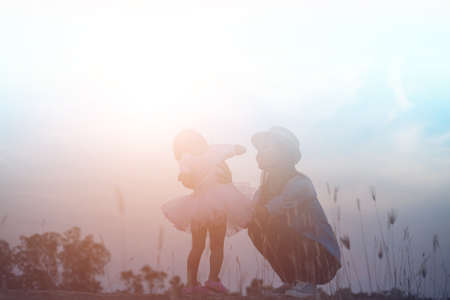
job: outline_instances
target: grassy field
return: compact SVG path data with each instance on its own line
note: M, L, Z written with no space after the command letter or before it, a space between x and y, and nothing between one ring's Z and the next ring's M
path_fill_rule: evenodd
M0 299L3 300L86 300L148 300L152 299L157 300L173 300L180 299L203 300L293 300L294 298L286 296L272 295L256 295L250 296L228 295L216 295L192 297L179 297L170 293L163 295L148 294L140 295L133 295L120 293L112 294L101 294L61 291L35 291L9 290L0 292ZM376 293L371 295L363 294L357 294L351 293L348 289L344 289L331 296L324 293L320 293L313 297L303 299L308 300L340 300L344 299L357 300L373 299L372 300L382 299L384 300L405 299L427 299L423 298L407 297L399 293L381 294Z

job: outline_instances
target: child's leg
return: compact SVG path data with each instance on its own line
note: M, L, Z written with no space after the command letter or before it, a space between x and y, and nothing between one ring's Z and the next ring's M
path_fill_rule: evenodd
M208 229L209 230L210 244L211 253L210 258L210 269L209 280L215 281L219 281L219 274L222 266L224 255L224 241L226 233L227 227L227 223L226 216L222 216L215 223L210 225Z
M199 265L202 253L205 247L206 236L207 232L207 228L195 222L191 222L192 242L192 247L188 257L187 266L187 286L194 286L198 284L197 277Z

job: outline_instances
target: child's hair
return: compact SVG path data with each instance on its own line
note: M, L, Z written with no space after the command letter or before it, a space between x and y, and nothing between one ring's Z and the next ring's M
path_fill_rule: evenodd
M175 137L173 145L173 149L176 160L180 160L183 154L187 153L191 154L196 155L204 153L208 149L208 145L205 139L202 135L197 132L193 130L183 130Z

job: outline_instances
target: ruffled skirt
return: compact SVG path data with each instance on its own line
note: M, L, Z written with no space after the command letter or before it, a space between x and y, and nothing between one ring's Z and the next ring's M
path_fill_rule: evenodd
M217 184L181 197L178 197L166 203L161 207L164 214L173 225L178 229L183 231L190 232L190 226L193 221L197 223L208 225L222 220L221 216L225 215L227 219L227 237L246 227L251 220L253 212L249 198L238 190L232 183L229 184Z

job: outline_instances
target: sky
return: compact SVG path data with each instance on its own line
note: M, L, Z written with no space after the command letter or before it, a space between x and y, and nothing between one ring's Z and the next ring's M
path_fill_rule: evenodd
M127 200L128 253L141 263L154 248L154 241L161 225L168 229L167 250L181 245L188 250L189 237L173 230L160 213L160 204L187 191L176 181L177 166L171 151L172 138L183 128L193 128L202 132L210 143L238 143L248 147L247 155L230 160L234 181L258 185L259 175L250 138L255 132L279 125L290 129L299 137L303 158L297 167L312 178L329 218L333 219L332 202L327 202L326 183L339 187L343 214L347 214L349 231L354 220L356 196L367 202L367 216L374 217L368 191L370 186L376 186L380 200L376 203L383 212L392 208L399 212L399 227L412 226L424 250L433 233L441 235L441 246L450 254L450 241L444 237L450 228L449 172L450 166L450 38L450 3L446 1L279 1L275 2L255 1L18 1L0 2L0 215L9 215L0 234L14 243L20 234L30 234L40 230L64 230L79 224L85 232L100 235L119 253L120 240L115 233L120 227L114 190L119 186ZM146 246L139 244L138 236L147 232L151 238ZM233 245L246 238L241 232ZM250 244L240 255L252 253Z

